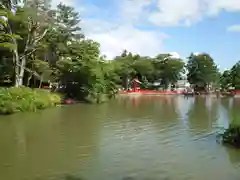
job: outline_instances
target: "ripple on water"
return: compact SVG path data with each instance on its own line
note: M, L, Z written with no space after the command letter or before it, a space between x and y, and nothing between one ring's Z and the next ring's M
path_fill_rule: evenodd
M14 119L5 121L1 119L0 124L0 179L19 180L33 180L39 174L39 179L44 180L52 179L57 180L63 176L62 180L121 180L125 179L140 180L213 180L240 180L240 152L222 146L215 141L215 134L209 136L225 123L229 121L229 117L240 116L239 108L235 105L228 107L224 101L208 102L203 98L199 98L195 101L188 101L195 98L184 99L180 97L168 97L164 96L152 99L136 98L134 104L131 99L116 101L99 106L91 105L79 105L60 109L56 111L46 111L44 118L32 115L28 118L26 114L22 119L20 114ZM20 155L25 149L27 154ZM32 122L33 118L40 119ZM70 178L65 178L68 173ZM209 103L212 103L210 108Z

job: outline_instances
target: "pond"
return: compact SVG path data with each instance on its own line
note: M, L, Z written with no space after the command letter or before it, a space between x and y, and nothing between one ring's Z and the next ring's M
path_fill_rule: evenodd
M216 133L228 125L231 120L240 116L240 99L220 99L208 97L185 98L181 96L150 96L132 97L122 96L108 103L99 105L80 104L50 109L33 113L21 113L9 116L0 116L0 180L7 180L125 180L206 180L240 180L240 151L222 146L216 142Z

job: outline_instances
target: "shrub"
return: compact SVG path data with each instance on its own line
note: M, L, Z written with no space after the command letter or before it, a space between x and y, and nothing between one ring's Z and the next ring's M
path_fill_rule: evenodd
M18 112L31 111L35 111L38 109L45 109L45 108L54 106L61 103L61 99L60 95L55 93L51 93L45 90L39 89L33 89L26 87L12 87L10 88L0 88L0 114L12 114Z
M222 143L228 145L232 146L236 148L240 148L240 118L237 117L233 117L231 122L228 128L221 134L220 135Z
M238 125L230 125L225 131L222 135L221 133L222 143L224 144L232 146L238 148L240 148L240 126Z

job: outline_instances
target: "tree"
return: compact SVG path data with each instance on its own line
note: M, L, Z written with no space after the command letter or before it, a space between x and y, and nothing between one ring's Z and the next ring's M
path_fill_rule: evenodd
M41 87L43 82L47 82L52 79L51 77L52 73L52 69L49 66L48 62L41 60L39 60L35 59L34 61L33 59L32 66L33 64L32 69L33 70L38 73L39 76L37 78L40 80L39 87Z
M196 87L204 88L208 87L211 83L215 82L217 77L218 71L218 69L214 61L211 57L211 56L205 53L203 54L197 55L191 54L187 63L186 67L188 72L187 77L188 81Z
M226 70L221 74L220 79L221 88L223 88L224 89L229 87L232 86L232 82L231 71L230 70Z
M116 56L113 63L115 64L116 72L120 77L122 79L121 84L125 89L128 89L129 81L129 79L136 75L136 72L133 67L134 59L135 61L138 56L135 57L131 54L133 53L127 52L125 49L121 55L122 56Z
M15 5L16 6L19 1L20 3L20 0L1 0L0 4L2 5L9 10L13 9L14 7L15 9Z
M38 51L41 51L41 49L45 48L42 42L43 42L44 37L46 36L50 29L50 25L49 24L53 22L51 18L52 13L48 5L50 4L49 0L29 0L31 1L26 1L23 7L22 12L23 13L20 12L21 17L24 17L25 21L25 26L27 26L27 35L25 35L24 47L23 51L23 55L21 61L20 80L20 84L23 84L23 78L25 74L24 70L25 72L27 66L31 66L32 64L28 62L30 58L31 59L38 59L39 54L41 59L42 58ZM31 78L36 72L35 73L31 72L29 72L29 78ZM44 61L46 61L46 58L43 58Z
M231 69L230 75L232 82L232 86L236 88L234 89L240 89L240 61L238 61Z
M155 69L154 75L156 80L161 79L162 85L164 85L165 88L167 88L169 84L173 84L178 80L182 77L181 76L182 72L184 72L184 63L181 59L173 58L168 54L160 54L158 55L157 55L154 61L154 65Z
M23 81L25 70L30 71L26 68L27 64L28 57L32 55L37 49L39 43L46 34L47 33L48 13L48 9L45 8L46 0L34 0L30 1L26 1L22 7L16 7L14 14L12 11L5 8L3 12L5 12L4 16L6 20L6 25L4 25L5 32L3 34L9 38L7 42L5 42L3 46L7 43L12 43L12 48L8 48L13 52L13 65L15 68L15 86L19 86L23 85ZM18 37L23 36L22 39Z
M125 50L110 61L106 61L106 57L100 55L100 44L93 40L86 38L81 30L81 18L74 8L60 3L55 10L49 7L50 0L32 0L24 1L23 6L17 6L17 1L4 0L0 5L0 46L0 71L1 81L12 80L17 87L22 85L36 87L44 81L49 81L53 82L57 85L62 85L64 94L80 99L85 99L88 97L100 102L103 95L114 94L117 88L122 87L128 88L129 80L137 76L144 86L144 88L148 88L156 81L160 81L166 87L180 79L184 70L184 62L180 59L173 58L170 54L160 54L153 58L132 53ZM192 84L201 85L205 87L217 79L218 70L212 58L207 54L203 54L196 56L192 54L189 59L187 66L188 74L188 79ZM222 76L222 82L231 82L235 87L239 87L239 64L236 64L231 70L229 74Z
M1 32L0 36L1 44L0 42L0 47L2 47L2 50L8 50L13 53L12 62L15 69L14 73L15 75L15 80L18 79L19 75L19 74L15 73L19 71L19 65L20 67L19 60L18 47L17 40L21 37L15 34L14 35L11 25L11 21L16 20L16 19L11 9L13 5L10 0L10 2L5 1L5 6L3 3L0 7L0 16L2 17L0 21Z
M41 82L46 81L57 82L65 87L64 92L66 95L81 99L88 97L100 102L103 94L107 94L114 93L119 81L118 68L123 66L115 66L119 63L106 63L104 57L100 56L100 44L90 39L85 38L79 26L80 19L79 14L75 12L74 8L61 4L57 5L57 9L51 9L45 4L49 4L47 0L30 0L25 2L21 7L16 7L13 14L11 11L13 6L10 3L7 10L4 5L0 15L4 17L0 24L1 35L0 42L1 60L0 58L1 65L0 74L5 77L15 72L15 86L25 85L30 86L37 83L32 83L32 77L39 82L41 87ZM139 57L130 54L131 63ZM15 57L12 59L12 54ZM16 69L9 69L13 67Z
M65 4L60 3L57 7L57 9L56 10L52 10L53 21L51 29L47 35L45 39L45 40L48 45L49 51L56 54L52 55L59 56L63 56L67 54L70 49L69 49L68 45L75 41L85 38L81 31L81 28L79 27L80 19L79 15L72 7L64 5Z
M61 73L61 83L66 85L66 93L72 96L77 97L81 99L85 98L86 96L90 96L98 99L100 95L106 93L106 82L104 78L104 73L102 65L101 66L100 55L99 45L96 41L86 39L86 40L77 41L69 45L70 50L71 49L70 53L68 57L63 58L56 63Z
M145 84L144 87L147 88L146 84L150 85L151 84L158 80L161 80L163 85L166 87L170 84L175 82L182 77L181 76L181 75L184 69L184 62L180 59L172 58L170 54L160 54L155 57L156 58L145 57L147 56L134 55L131 53L126 51L126 50L120 55L122 56L117 56L114 61L116 68L117 73L123 80L123 85L126 89L128 85L128 79L133 77L136 76L143 82L144 80Z
M184 63L181 59L177 59L173 58L174 59L169 59L163 63L162 79L165 83L165 85L166 87L169 83L173 84L177 82L181 77L181 73L184 71L183 66L184 68Z
M68 69L63 70L62 67L59 69L57 64L60 62L57 61L62 61L66 64L70 65L73 57L75 58L76 55L80 57L79 52L80 50L83 54L84 49L80 47L79 41L84 39L84 36L79 26L80 18L78 13L71 7L60 3L57 7L57 9L51 10L52 17L53 17L50 29L43 40L44 47L42 55L49 63L53 70L54 77L55 81L62 81L63 75L65 71L69 75ZM78 52L77 54L74 52Z
M236 89L240 89L240 61L239 61L229 70L225 70L222 74L220 78L220 83L222 88L227 89L230 87L234 87Z
M144 76L149 77L153 74L154 70L154 68L153 63L151 58L147 57L140 57L140 55L136 61L135 59L135 61L132 66L132 67L135 71L136 72L140 74L142 75L140 76Z

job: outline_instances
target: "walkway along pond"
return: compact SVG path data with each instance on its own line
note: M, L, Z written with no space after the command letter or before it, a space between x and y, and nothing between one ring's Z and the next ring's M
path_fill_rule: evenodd
M125 179L144 180L240 180L240 151L223 146L216 142L216 133L228 125L231 120L240 116L240 99L192 97L186 98L179 96L144 96L136 97L120 97L107 103L98 105L80 104L49 109L32 113L20 113L8 116L0 116L0 180L7 180L114 180L121 180Z

